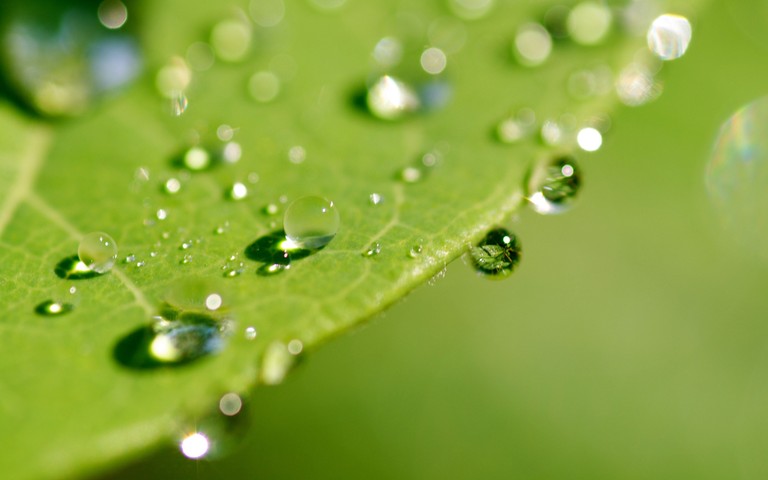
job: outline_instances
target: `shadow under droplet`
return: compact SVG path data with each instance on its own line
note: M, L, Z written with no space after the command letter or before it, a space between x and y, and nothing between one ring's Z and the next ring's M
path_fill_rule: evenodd
M364 115L369 118L372 118L367 103L367 88L363 85L356 85L351 91L349 95L349 104L355 111Z
M71 280L76 280L93 278L99 276L98 272L88 269L80 260L77 254L63 258L54 268L54 272L59 278Z
M263 265L257 269L257 274L263 276L270 276L284 271L290 267L291 262L305 258L317 252L323 248L317 249L294 248L286 249L284 245L286 241L286 233L282 230L277 230L272 232L257 239L251 244L247 246L244 253L248 259L263 263Z

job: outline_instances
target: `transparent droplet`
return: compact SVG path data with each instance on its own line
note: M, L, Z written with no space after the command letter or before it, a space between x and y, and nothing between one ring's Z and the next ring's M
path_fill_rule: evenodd
M406 83L394 77L388 75L384 75L377 80L369 87L366 98L369 111L376 117L387 120L395 120L418 110L420 106L420 101L414 89Z
M283 0L251 0L250 5L250 14L256 24L263 27L271 27L275 26L281 22L285 14L285 5Z
M295 361L295 357L289 351L286 345L281 342L272 342L267 348L262 359L260 372L260 376L263 383L267 385L276 385L282 382Z
M74 304L53 300L46 300L37 305L34 310L37 314L45 316L57 316L66 314L74 310Z
M139 268L143 267L147 264L146 263L145 261L140 261L136 262L136 267Z
M369 202L370 204L375 206L379 205L383 203L384 199L382 195L378 193L371 193L369 196Z
M226 124L222 124L217 127L217 138L222 141L225 142L231 141L234 137L236 130L232 127Z
M225 233L229 230L230 225L228 221L218 226L214 229L214 234L219 235L221 235Z
M543 64L550 56L552 49L552 39L548 31L542 25L535 23L529 23L521 26L518 30L514 40L514 54L518 61L523 65L532 67Z
M318 196L307 196L295 200L286 210L283 221L283 227L288 239L300 248L315 249L321 248L328 244L335 236L339 228L340 222L340 216L332 201Z
M434 47L430 47L423 52L420 58L420 63L423 70L430 75L437 75L441 73L445 70L447 63L447 58L445 54L441 49Z
M151 360L160 364L177 364L186 363L220 351L224 345L224 327L222 323L211 317L199 314L182 313L178 318L169 320L161 317L157 318L152 328L152 336L148 343L148 352Z
M177 99L181 104L181 99L186 99L183 93L189 86L192 80L192 72L184 59L180 57L172 57L167 65L163 66L157 73L155 79L155 83L158 90L163 96L169 99Z
M288 158L291 163L296 164L300 164L304 162L306 158L306 152L305 148L299 145L297 145L290 148L288 154Z
M423 252L423 246L421 242L419 242L411 247L408 252L408 256L411 258L416 258L420 256Z
M135 262L136 260L136 256L133 254L129 254L124 258L123 263L129 264Z
M227 62L238 62L244 59L250 50L252 38L252 29L250 25L244 21L239 19L223 20L215 25L211 33L210 40L210 44L217 57Z
M182 258L180 262L182 264L188 264L192 262L194 258L191 254L185 254Z
M233 416L239 414L243 406L243 402L241 397L235 393L231 392L225 394L220 398L219 403L219 409L222 414L228 416Z
M632 63L621 71L616 82L616 91L620 101L628 106L639 106L654 100L660 96L662 92L662 86L655 79L653 75L647 67L639 63Z
M449 0L448 3L450 9L455 15L465 20L477 20L487 15L491 10L495 4L495 0Z
M188 149L183 155L182 160L183 165L188 169L194 171L199 171L207 169L211 164L211 156L207 149L197 146Z
M205 435L199 432L194 432L184 437L179 444L180 452L186 457L190 459L199 459L205 457L209 451L210 447L210 441Z
M528 200L531 206L538 214L557 214L567 211L571 206L581 186L581 172L574 159L569 157L558 157L535 167L528 181Z
M269 216L275 215L279 213L280 209L277 204L271 203L270 203L263 208L263 212L267 215L271 215Z
M168 194L175 194L179 192L181 188L181 182L176 178L169 178L163 185L163 191Z
M167 218L168 214L166 210L164 209L158 209L156 212L156 218L159 220L164 220Z
M118 248L113 238L104 232L92 232L84 236L81 240L78 249L78 255L82 263L86 265L89 269L100 274L105 273L112 269L117 259Z
M519 262L521 257L521 247L520 243L515 235L502 228L496 228L488 233L477 245L470 248L469 254L475 268L478 272L493 278L505 278L509 276Z
M575 6L570 12L566 21L566 25L568 33L572 40L582 45L596 45L602 42L607 36L610 31L613 20L613 15L610 9L607 5L591 1L585 1Z
M265 71L261 71L252 75L249 81L248 87L250 95L257 101L263 103L270 102L276 98L280 91L280 79L273 72Z
M579 130L577 137L577 143L582 150L589 152L595 152L602 146L603 140L601 132L595 128L591 127L586 127Z
M294 339L288 342L287 348L288 352L292 355L298 355L302 352L304 347L302 341L297 339Z
M373 58L376 63L382 67L386 68L390 68L400 63L403 51L403 46L399 40L393 37L384 37L377 42L372 53Z
M257 330L254 326L250 326L245 329L245 338L248 340L254 340L257 336Z
M763 97L748 104L736 111L721 127L709 160L706 166L706 189L724 235L743 251L756 256L762 260L768 260L768 212L765 207L768 203L768 97Z
M649 48L658 58L667 61L676 59L684 55L690 43L692 35L692 28L686 17L670 14L666 14L658 17L653 21L647 32L647 40Z
M103 26L109 29L119 29L125 24L128 18L128 12L127 8L123 2L119 0L105 0L100 3L97 12L99 20Z
M382 248L380 242L376 242L372 244L363 252L363 257L374 257L376 256L381 252Z
M248 188L244 183L240 182L236 182L227 189L227 198L237 201L246 198L248 194Z

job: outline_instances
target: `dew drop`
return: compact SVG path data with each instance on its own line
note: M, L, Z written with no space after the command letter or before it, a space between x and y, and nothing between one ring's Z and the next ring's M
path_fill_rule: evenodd
M139 268L143 267L147 264L146 263L145 261L140 261L136 262L136 267Z
M231 392L225 394L220 398L219 403L219 410L223 415L230 416L234 416L238 414L241 410L243 406L243 402L241 397L235 393Z
M685 17L671 14L666 14L658 17L653 21L647 32L647 40L649 48L658 58L667 61L673 60L679 58L684 55L687 50L691 40L692 34L692 29L690 23Z
M497 228L492 230L475 246L470 248L469 254L475 269L480 273L486 275L490 278L505 278L509 276L519 262L521 257L521 247L520 243L515 235L502 228Z
M550 56L552 49L552 39L548 31L542 25L535 23L529 23L521 26L518 30L514 40L513 48L513 52L519 63L525 66L533 67L543 64Z
M217 138L224 142L231 141L234 137L235 129L229 125L225 124L222 124L217 127Z
M420 243L415 244L410 248L408 252L408 256L411 258L416 258L420 256L423 252L423 245L421 241L418 242Z
M240 182L236 182L228 188L226 194L227 198L236 201L241 200L247 197L248 193L248 188L244 183Z
M395 120L401 118L418 110L421 103L414 88L403 81L388 75L384 75L376 80L368 89L366 100L369 111L375 116L381 119L388 120Z
M155 84L160 94L169 99L176 97L183 96L182 92L188 88L192 80L192 72L185 60L180 57L172 57L168 64L159 69L155 77Z
M103 26L109 29L119 29L125 24L128 18L128 12L127 8L123 2L119 0L105 0L100 3L97 12L99 20Z
M136 256L133 254L129 254L124 258L123 263L128 264L132 263L136 261Z
M293 201L285 211L283 222L283 226L287 239L300 248L317 249L324 247L335 237L340 225L340 216L332 201L318 196L306 196Z
M374 206L378 206L384 202L384 199L382 195L374 192L369 195L369 203Z
M257 329L252 326L248 326L250 327L246 327L244 334L246 339L249 340L254 340L257 336Z
M400 173L400 177L403 182L408 183L416 183L422 180L423 175L421 169L411 166L409 166L402 169Z
M230 226L228 221L220 225L215 228L213 233L216 235L222 235L228 231Z
M447 63L447 58L445 54L441 49L434 47L430 47L423 52L420 58L420 63L423 70L430 75L437 75L441 73L445 70Z
M609 7L605 5L590 1L585 1L575 6L570 12L566 21L566 27L569 35L575 42L584 45L596 45L602 42L608 34L611 28L613 20L613 16Z
M276 204L272 203L270 203L263 208L263 213L270 216L275 215L279 212L279 208Z
M244 21L239 19L232 19L222 21L215 25L212 30L210 38L210 44L217 57L227 62L238 62L244 59L249 52L251 46L252 36L252 30L250 25Z
M364 251L362 255L365 257L374 257L378 255L381 251L382 249L380 242L375 242Z
M158 209L156 213L156 218L159 220L165 220L167 217L167 211L164 209Z
M57 316L69 313L74 310L74 304L51 300L46 300L37 305L34 310L37 314L45 316Z
M194 171L199 171L204 170L211 165L211 156L207 149L197 146L195 146L188 149L183 155L182 160L183 165L188 169Z
M165 193L173 195L179 192L181 188L181 182L176 178L169 178L163 185L163 190Z
M574 159L569 157L560 157L535 167L528 181L528 201L535 212L542 214L557 214L567 211L572 205L581 185L581 172Z
M304 147L297 145L290 148L288 152L288 158L291 163L296 164L300 164L304 162L306 158L306 151Z
M304 346L302 341L297 339L294 339L288 342L287 348L288 352L292 355L299 355L303 350Z
M535 125L536 115L531 109L521 109L517 114L504 119L496 126L496 136L502 143L513 144L531 136L535 130Z
M616 82L616 91L620 101L628 106L639 106L654 100L660 96L662 91L662 85L657 83L653 75L649 69L640 63L632 63L621 71Z
M603 141L601 132L595 128L591 127L586 127L579 130L577 137L577 143L582 150L589 152L595 152L601 148Z
M252 98L261 103L267 103L272 101L276 98L280 91L280 80L278 76L272 72L266 71L256 72L249 80L248 89Z
M224 146L221 152L221 160L225 163L229 164L233 164L238 162L242 156L242 148L240 144L233 141L228 141Z
M180 262L182 264L188 264L192 262L193 260L193 256L190 254L185 254Z
M199 459L206 456L210 448L210 441L205 435L199 432L194 432L184 437L179 444L180 452L186 457L190 459Z
M263 383L267 385L276 385L282 382L295 361L295 357L289 351L286 345L281 342L272 342L267 348L262 359L261 365L260 376Z
M84 236L81 240L78 249L79 260L91 270L97 273L102 274L111 270L117 260L118 248L113 238L104 232L92 232Z

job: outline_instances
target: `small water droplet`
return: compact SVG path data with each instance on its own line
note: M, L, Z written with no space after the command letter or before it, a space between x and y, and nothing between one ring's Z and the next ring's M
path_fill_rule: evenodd
M599 130L592 127L586 127L579 130L577 137L577 143L582 150L589 152L595 152L601 148L603 141L602 135Z
M367 248L365 252L363 252L363 256L368 257L372 257L376 256L380 253L382 248L380 242L376 242Z
M513 52L519 63L525 66L532 67L538 66L544 63L550 56L552 49L552 39L549 33L544 27L537 23L529 23L521 26L518 30L513 43Z
M383 196L378 193L371 193L369 196L369 203L372 205L377 206L383 203L384 200Z
M519 262L521 257L521 247L520 243L515 235L502 228L498 228L490 231L476 246L470 248L469 254L475 268L478 272L493 278L505 278L509 276Z
M596 45L602 42L607 36L610 31L613 21L613 15L609 6L592 1L585 1L576 5L569 13L566 22L566 27L569 35L573 41L582 45Z
M230 225L228 221L227 221L222 224L218 226L214 229L214 234L219 235L221 235L225 233L229 230Z
M136 267L140 268L145 266L146 264L146 262L144 261L140 261L136 262Z
M411 166L407 166L401 170L400 175L401 180L407 183L416 183L422 180L423 175L422 170L416 167Z
M181 182L176 178L169 178L163 185L163 190L165 193L173 195L179 192L181 188Z
M427 74L434 75L441 74L445 69L447 65L447 58L445 54L441 49L435 47L431 47L424 50L420 58L420 63L422 68Z
M123 263L128 264L132 263L136 261L136 256L133 254L129 254L124 258Z
M297 339L293 339L288 342L287 348L288 352L292 355L299 355L303 350L303 342L300 342L302 341Z
M220 398L219 403L219 409L222 414L228 416L234 416L238 414L241 410L243 406L243 402L241 397L235 393L231 392L225 394Z
M296 145L290 148L288 154L288 158L291 163L296 164L300 164L304 162L306 158L306 151L304 147Z
M257 336L257 330L256 328L252 326L248 326L245 330L245 338L248 340L254 340Z
M227 142L233 140L236 129L227 124L222 124L217 127L217 135L218 139L224 142Z
M414 245L410 248L408 252L408 256L411 258L416 258L422 254L423 252L423 246L421 240L420 242Z
M199 171L207 169L211 164L211 156L208 150L198 146L195 146L188 149L182 156L182 162L183 166L192 171Z
M194 432L184 437L179 444L180 452L186 457L190 459L200 459L206 456L210 448L210 442L206 435L199 432Z
M164 209L158 209L156 213L156 218L159 220L165 220L167 217L167 211Z
M188 99L184 92L179 91L173 93L170 97L169 110L171 115L176 117L180 116L185 113L188 107L189 103Z
M240 182L236 182L228 188L226 193L226 197L232 200L236 201L244 199L248 194L248 188L244 183Z
M179 249L182 250L186 250L190 248L194 245L194 242L191 240L184 240L180 245Z
M528 181L528 200L531 206L539 214L557 214L569 210L581 186L581 172L574 159L569 157L559 157L535 167Z
M275 73L267 71L261 71L253 74L249 80L248 90L252 98L261 103L267 103L272 101L280 94L281 84L279 77Z
M102 274L111 270L117 260L118 248L113 238L104 232L92 232L84 236L81 240L78 249L78 255L81 261L91 270L97 273Z
M566 114L557 119L546 119L542 124L540 134L541 140L547 145L553 146L570 145L575 138L575 134L576 122L575 118L571 115Z
M340 225L340 216L332 201L318 196L307 196L298 199L289 205L284 214L283 226L287 239L299 248L316 249L324 247L335 237Z
M504 143L512 144L529 137L534 133L536 116L532 109L525 108L519 110L517 114L508 117L502 120L496 127L496 135L499 140Z
M100 3L97 12L99 20L104 27L112 30L121 28L126 22L128 18L128 12L127 8L123 2L119 0L105 0Z
M171 58L168 63L159 69L155 77L155 85L160 94L166 98L171 100L175 98L180 102L185 98L183 93L189 86L192 80L193 75L191 70L183 58L176 56Z
M654 100L660 96L662 92L662 85L655 80L654 76L648 68L642 64L638 63L632 63L621 71L616 81L616 91L620 101L628 106L639 106Z
M384 37L377 42L372 53L374 61L384 68L390 68L396 65L401 61L403 49L401 42L397 38L391 37Z
M267 215L275 215L279 212L279 208L276 204L270 203L263 208L263 212Z
M647 40L649 48L658 58L667 61L673 60L679 58L685 54L692 38L692 29L688 20L682 16L670 14L666 14L658 17L653 21L647 32Z
M295 357L289 351L286 345L281 342L272 342L267 348L262 359L260 372L260 376L263 383L267 385L276 385L282 382L295 361Z
M369 111L376 117L386 120L395 120L401 118L406 115L413 113L420 108L421 103L414 88L403 81L388 75L384 75L376 80L368 89L367 95L366 99Z
M217 57L227 62L238 62L244 59L249 52L251 47L252 37L252 28L244 19L228 19L218 23L213 27L210 38L210 44Z
M221 151L221 159L224 163L231 164L237 163L241 159L242 155L242 149L241 145L237 142L229 141L224 146Z
M185 254L180 262L182 264L188 264L192 262L193 260L193 256L190 254Z
M51 300L46 300L37 305L34 310L40 315L49 316L59 316L70 312L74 310L74 304Z

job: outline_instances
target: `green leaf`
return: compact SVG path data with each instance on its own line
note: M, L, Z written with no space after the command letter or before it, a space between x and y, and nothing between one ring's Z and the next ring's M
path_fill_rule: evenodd
M381 37L402 34L397 18L416 24L418 35L406 42L406 61L429 43L424 32L435 19L452 18L442 2L351 2L339 11L321 12L304 3L289 3L284 21L274 27L255 27L254 50L242 63L217 62L210 70L196 73L187 92L189 106L181 118L171 117L154 84L154 73L194 42L204 41L216 21L242 18L233 6L201 1L146 2L138 8L136 29L144 49L147 72L126 92L105 99L84 116L55 122L31 117L7 101L0 106L0 260L2 297L0 327L0 434L9 441L0 455L0 469L11 478L71 476L134 455L184 431L226 391L245 392L259 382L278 382L292 358L284 345L298 339L306 351L380 311L441 270L496 225L504 222L523 204L525 176L533 164L573 148L573 144L554 149L531 139L509 146L494 139L497 122L524 106L534 109L539 119L556 118L567 111L581 124L596 114L606 114L615 102L612 92L583 103L570 99L565 88L570 74L581 68L607 65L617 72L646 41L616 32L600 47L582 47L566 41L557 43L548 64L532 70L514 63L508 50L517 26L542 16L546 7L536 2L498 2L491 15L476 21L457 21L466 31L466 45L449 56L445 79L453 94L444 108L390 123L375 118L356 102L372 70L371 51ZM233 330L223 351L176 367L140 368L121 357L121 349L159 313L169 293L187 279L202 279L223 296ZM289 270L270 277L256 274L263 263L247 253L250 245L279 231L282 218L263 212L268 203L280 206L307 194L331 198L341 214L341 229L328 247L293 262ZM177 163L193 131L208 140L223 123L235 126L243 154L239 162L184 176ZM78 279L57 277L56 267L76 254L80 237L91 231L105 231L117 240L120 261L132 253L133 262L120 262L107 274ZM283 83L277 99L259 104L247 94L252 73L270 68L276 58L294 62L297 74ZM35 307L75 286L79 303L66 315L48 316L35 313ZM399 172L436 148L442 152L441 162L413 184L398 179ZM226 189L238 180L248 185L249 195L239 202L226 199ZM226 279L222 268L234 254L245 265L243 274ZM172 196L161 189L168 178L182 178L182 189ZM296 145L305 149L306 159L297 165L289 161L287 152ZM363 255L377 242L382 247L378 256ZM374 191L385 200L375 207L368 200ZM247 326L257 329L255 340L245 336ZM416 67L404 73L421 81ZM418 244L421 254L408 254ZM156 217L161 208L168 218Z

